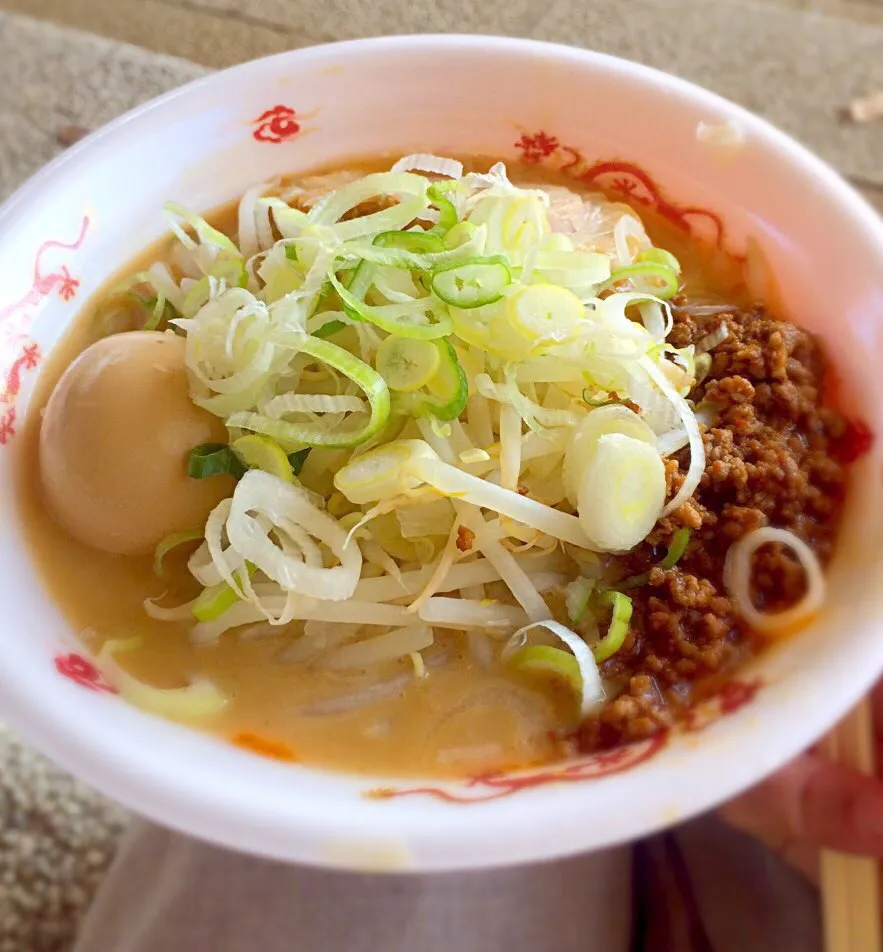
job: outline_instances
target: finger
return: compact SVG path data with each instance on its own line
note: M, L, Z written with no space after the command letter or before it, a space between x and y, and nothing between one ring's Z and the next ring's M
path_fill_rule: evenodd
M863 855L883 857L883 782L861 774L848 767L830 762L815 754L805 754L770 778L722 808L721 813L728 821L761 839L781 852L801 845Z

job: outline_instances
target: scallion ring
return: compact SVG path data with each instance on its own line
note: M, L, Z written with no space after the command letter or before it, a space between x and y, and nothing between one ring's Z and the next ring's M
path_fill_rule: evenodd
M610 287L624 280L647 279L653 282L653 294L660 299L666 300L677 294L679 287L677 275L667 266L650 262L642 262L623 267L612 272L608 281L605 286Z
M503 258L483 258L475 257L454 265L435 269L432 273L431 283L433 292L446 304L465 309L471 309L494 303L502 297L506 287L511 283L511 273Z
M612 610L612 617L606 634L601 640L592 646L592 651L597 664L607 660L620 650L628 634L633 608L632 600L621 592L615 591L606 591L600 597L601 602L610 606Z

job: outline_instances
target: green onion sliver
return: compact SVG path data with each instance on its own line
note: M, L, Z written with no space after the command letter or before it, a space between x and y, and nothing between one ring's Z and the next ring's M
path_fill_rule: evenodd
M677 276L672 270L663 265L650 262L642 262L614 270L605 286L609 287L623 280L631 280L644 278L653 280L654 285L653 290L654 295L662 300L666 300L677 294L679 287ZM661 289L655 285L662 283Z
M691 530L686 527L682 527L675 532L669 545L666 555L659 564L659 568L668 569L674 567L684 554L688 546L691 535Z
M164 322L169 320L176 316L174 309L161 293L155 298L144 303L151 311L150 316L144 324L141 330L148 331L153 331L158 329Z
M266 435L288 448L293 444L342 448L355 446L371 438L385 425L390 413L390 393L384 378L367 364L332 342L305 335L299 339L296 349L324 363L354 382L367 396L370 412L369 419L361 427L351 430L329 429L321 424L308 424L292 423L251 412L235 412L227 421L228 427L237 427ZM338 285L338 290L346 290Z
M391 231L378 234L373 241L374 246L400 249L412 252L416 254L428 254L444 252L445 247L441 237L434 233L422 231Z
M429 395L424 395L417 405L415 411L418 417L429 413L438 419L445 421L457 419L465 408L468 400L468 380L457 356L456 351L448 339L431 341L439 353L439 362L438 369L426 386Z
M389 335L381 343L376 352L375 364L378 371L385 379L390 389L400 392L413 392L426 385L435 375L441 362L441 354L435 341Z
M189 454L187 469L189 477L196 479L202 479L217 475L229 475L236 479L241 478L247 469L227 444L207 443L196 446Z
M411 304L396 304L372 307L360 300L341 284L334 274L329 274L329 280L337 293L348 315L354 319L371 323L389 333L404 337L434 339L448 336L452 330L452 323L449 314L436 302L434 308L431 297L417 299ZM430 312L437 318L433 323L427 319Z
M662 248L655 247L643 251L638 254L636 261L640 263L645 262L661 265L672 271L675 275L679 275L681 271L681 265L677 258L670 252Z
M668 547L665 557L658 563L658 567L666 570L673 568L686 552L691 536L691 530L683 526L674 533ZM643 586L649 583L649 573L642 574L630 577L621 582L617 583L615 587L620 590L626 590Z
M576 688L580 701L580 718L584 719L603 703L605 695L604 688L596 662L589 647L579 635L560 623L550 619L531 623L516 631L511 637L503 649L501 656L504 663L523 649L530 648L529 637L531 632L542 629L562 641L572 653L573 662L576 666L579 679L576 683ZM563 672L563 664L558 669Z
M172 202L167 202L163 210L170 216L174 215L180 218L192 227L201 243L215 245L224 251L236 257L242 258L240 251L228 236L210 226L204 219L179 204ZM177 224L173 223L173 230L186 247L191 247L195 244Z
M427 194L432 203L439 211L439 221L430 229L430 233L442 235L446 234L458 221L456 209L452 202L445 196L445 192L457 185L454 181L449 182L437 182L429 187Z
M450 305L465 309L475 308L494 303L502 297L505 289L511 282L511 274L507 265L501 259L475 257L453 265L435 269L432 273L432 289L441 300Z
M591 648L595 659L599 664L613 656L622 646L628 633L633 607L631 598L619 591L608 591L603 593L602 601L612 607L611 621L606 635Z
M309 455L311 448L308 447L288 454L288 459L292 472L295 477L299 476L302 470L307 457Z
M239 600L237 593L225 581L215 585L205 588L192 603L191 608L194 617L201 622L215 621Z
M579 694L581 692L582 678L579 665L574 655L561 649L544 645L533 645L518 649L508 659L509 666L516 670L553 674L562 678Z
M321 339L325 339L344 329L347 325L342 321L334 319L325 323L312 332L312 336Z
M159 576L164 576L165 572L163 563L167 554L179 545L203 539L204 534L202 529L192 529L172 533L162 539L157 545L154 552L153 569L154 573Z
M595 580L581 577L570 582L565 589L565 603L570 621L574 624L578 624L585 615L589 605L590 598L595 586Z
M119 692L122 698L135 706L172 720L189 721L217 714L228 702L229 698L209 681L196 681L183 688L160 689L144 683L129 673L116 662L115 654L137 649L141 642L140 638L106 641L96 659L98 666L107 679Z

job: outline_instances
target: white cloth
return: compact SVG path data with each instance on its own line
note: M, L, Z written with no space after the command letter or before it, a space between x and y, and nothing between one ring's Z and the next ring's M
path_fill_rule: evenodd
M709 815L636 845L548 864L472 873L425 876L349 874L281 864L232 853L139 821L129 832L88 917L75 952L639 952L821 952L818 894L804 879L756 841Z
M75 952L628 952L631 929L631 849L623 848L543 865L460 874L425 876L349 874L281 864L228 852L139 821L130 830L82 930Z

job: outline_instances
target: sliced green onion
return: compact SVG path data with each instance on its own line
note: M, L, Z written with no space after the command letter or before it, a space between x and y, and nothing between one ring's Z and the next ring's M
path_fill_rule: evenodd
M210 226L204 219L178 204L173 202L168 202L164 207L165 211L180 218L192 227L201 243L213 244L225 251L241 259L240 251L228 236ZM176 231L180 239L183 233L179 227ZM190 239L191 246L195 243Z
M601 595L600 600L601 604L609 605L612 609L611 621L606 634L599 642L592 646L592 651L596 662L600 663L610 658L622 647L629 630L629 625L633 610L632 600L621 592L608 590Z
M321 424L306 424L292 423L251 412L235 412L227 421L229 427L237 427L266 435L285 446L294 444L345 448L358 445L376 434L386 424L390 411L390 393L384 378L367 364L332 342L305 335L299 341L298 348L300 352L316 358L354 382L367 395L370 411L369 420L359 427L350 431L330 429ZM338 289L346 291L338 284Z
M448 339L431 341L435 347L439 356L438 368L435 374L427 383L428 395L422 397L415 410L418 416L428 412L440 420L447 421L457 419L465 408L468 400L468 380L458 358L456 351Z
M606 285L611 286L621 281L645 278L662 284L661 288L654 287L653 292L655 296L663 300L667 300L677 294L679 287L677 276L671 269L663 265L649 262L643 262L626 266L612 272Z
M430 232L420 231L390 231L378 234L375 238L373 244L380 247L401 249L418 254L440 253L446 249L441 237Z
M683 526L674 533L668 547L665 557L658 564L658 568L669 569L675 566L685 553L691 537L691 530ZM630 577L621 582L617 583L615 587L620 590L626 590L643 586L649 583L649 573L643 573Z
M569 583L565 589L565 603L570 621L574 624L578 624L585 615L589 605L590 597L595 587L595 581L591 579L580 577Z
M285 246L285 255L288 260L294 262L298 261L298 255L296 246L293 244L289 244Z
M511 282L511 273L505 261L499 258L481 258L475 257L454 265L435 269L432 273L432 289L441 300L450 305L466 309L476 308L493 303L501 298L505 289Z
M225 444L207 443L196 446L190 453L188 459L188 476L195 479L203 479L218 475L229 475L236 479L240 478L245 474L246 468L231 447Z
M698 384L705 380L712 368L713 360L711 353L701 353L696 355L694 369L695 384Z
M360 505L391 498L416 488L424 481L412 472L415 459L420 456L434 461L438 457L423 440L394 440L356 456L334 474L334 486L353 503Z
M669 545L666 555L659 564L659 568L666 569L673 568L685 553L689 543L691 535L691 530L686 527L682 527L675 532Z
M156 330L163 324L176 317L177 313L172 305L160 294L155 298L143 303L151 310L151 314L141 329L147 331L152 331Z
M512 653L507 662L509 666L516 670L556 675L566 681L577 694L581 693L582 683L582 675L576 657L571 653L555 647L542 645L535 645L521 648Z
M455 206L446 196L446 192L457 186L455 181L449 182L437 182L430 186L427 192L428 197L439 210L439 221L431 228L430 233L444 235L457 224L457 214Z
M203 539L204 533L202 529L191 529L172 533L165 537L158 543L154 552L153 570L156 575L165 576L164 562L165 556L172 550L178 546L186 543Z
M243 288L247 286L248 282L248 274L241 259L235 259L227 258L216 262L211 268L209 272L211 276L224 281L228 287L238 287Z
M252 433L240 437L231 444L231 448L245 466L250 469L259 469L289 483L293 482L293 475L288 456L280 445L270 438L264 435Z
M337 293L348 315L354 319L371 323L389 333L404 337L432 339L448 336L453 328L449 314L430 298L417 299L411 304L395 304L372 307L357 298L331 274L329 280ZM428 320L430 315L436 317L435 321Z
M647 262L661 265L669 269L676 275L681 274L681 265L677 258L670 252L662 248L655 247L640 252L637 257L637 262Z
M529 633L538 629L544 629L562 641L570 649L579 670L579 679L577 690L580 700L580 718L585 718L604 701L605 693L599 671L591 650L580 636L565 626L553 620L532 623L521 628L513 634L503 649L501 656L504 663L514 654L529 645Z
M200 311L211 298L211 286L208 277L203 277L189 288L181 303L181 313L186 318L192 318Z
M140 646L142 639L132 638L123 640L112 640L105 643L97 657L97 663L107 679L119 692L122 698L137 707L155 714L175 720L187 721L214 715L225 707L229 699L213 683L206 681L198 681L182 688L162 689L146 684L120 667L115 658L116 653L134 650Z
M547 283L539 283L523 287L506 299L506 311L509 323L535 347L544 344L553 344L568 340L572 337L585 313L585 307L574 293L561 286Z
M321 339L325 339L342 330L347 326L343 321L334 319L327 322L312 332L312 336Z
M305 462L311 450L310 446L305 448L288 454L288 459L292 472L295 477L299 476L303 468Z
M377 266L363 259L356 267L348 284L347 289L350 295L360 301L362 301L373 282L374 276ZM359 316L358 320L363 320Z
M384 378L391 390L402 392L412 392L426 385L435 375L441 362L441 355L435 341L406 338L390 334L381 344L377 351L375 363L378 371Z
M454 250L470 242L475 236L478 230L478 226L469 221L460 221L453 226L444 236L444 243L446 248L450 250Z
M659 518L663 508L666 488L665 467L655 446L641 439L619 433L606 433L586 447L584 468L577 487L577 507L580 522L595 551L612 552L628 551L646 538ZM606 411L597 409L589 414L588 420L594 415ZM569 452L575 452L572 444Z
M240 599L236 592L225 581L218 584L204 589L191 604L191 609L194 616L200 622L214 621L222 615Z

